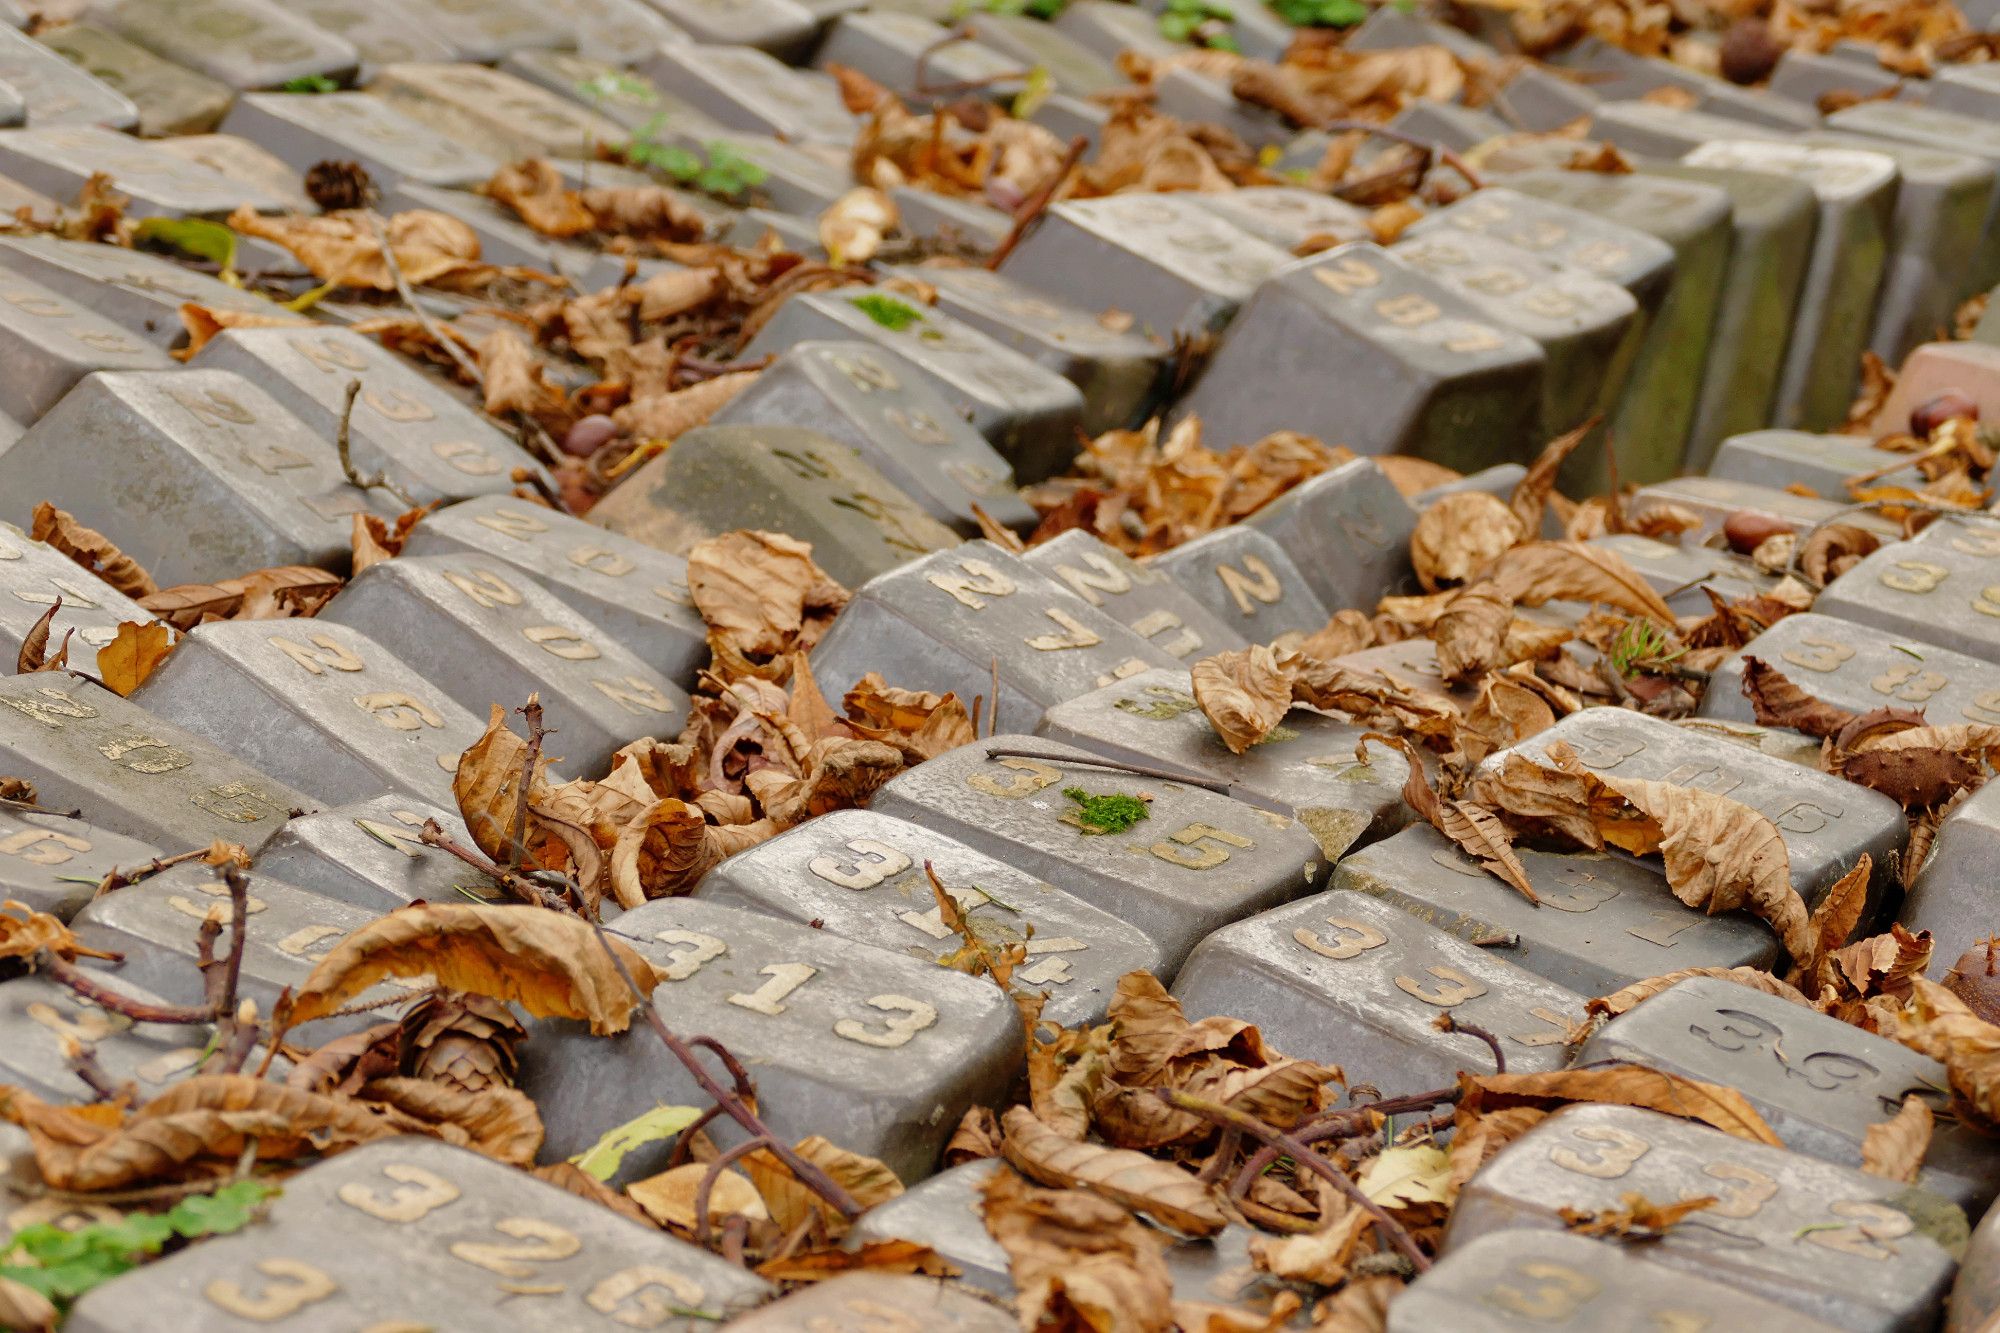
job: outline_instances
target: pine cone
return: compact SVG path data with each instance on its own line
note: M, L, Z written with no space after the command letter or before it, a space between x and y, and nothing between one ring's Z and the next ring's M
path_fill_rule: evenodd
M304 190L313 203L328 212L372 207L380 197L380 191L367 170L357 162L342 160L324 160L314 164L304 175Z
M506 1004L490 998L445 990L416 1005L403 1019L403 1071L409 1076L426 1079L471 1092L515 1085L518 1068L517 1046L527 1031Z

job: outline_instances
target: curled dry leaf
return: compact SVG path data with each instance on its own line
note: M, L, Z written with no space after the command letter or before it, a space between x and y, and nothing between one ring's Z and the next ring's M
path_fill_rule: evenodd
M1499 498L1483 491L1461 491L1444 495L1425 508L1416 521L1410 544L1410 556L1417 578L1428 593L1445 586L1461 584L1482 574L1505 552L1522 541L1527 534L1516 514Z
M1572 430L1556 437L1543 448L1509 496L1508 507L1519 522L1524 538L1535 536L1542 530L1543 518L1561 467L1575 450L1592 433L1599 420L1594 417Z
M1323 661L1328 661L1375 645L1377 637L1373 623L1367 615L1353 608L1345 608L1335 613L1324 627L1307 635L1299 642L1297 651L1303 656Z
M345 584L337 574L307 566L284 566L268 568L214 584L177 585L136 599L141 607L183 633L199 624L218 619L241 620L280 619L313 615Z
M1136 1212L1146 1213L1164 1224L1191 1235L1208 1236L1220 1231L1228 1222L1214 1198L1210 1187L1182 1168L1138 1152L1075 1141L1046 1126L1026 1107L1014 1106L1003 1116L1003 1153L1010 1164L1038 1183L1061 1188L1086 1188Z
M653 1222L687 1236L695 1235L697 1216L696 1200L700 1184L709 1169L707 1162L693 1161L627 1185L625 1192ZM734 1214L756 1222L771 1216L760 1194L750 1181L734 1170L724 1170L717 1176L710 1194L710 1216L712 1225Z
M1001 1170L988 1181L983 1192L983 1216L987 1230L1008 1254L1022 1328L1090 1330L1094 1333L1166 1333L1173 1328L1172 1282L1155 1235L1121 1206L1089 1191L1038 1189L1010 1171Z
M60 1319L60 1310L36 1289L0 1275L0 1328L28 1333L43 1333L55 1329Z
M2000 1028L1975 1016L1960 999L1944 987L1920 977L1912 977L1912 993L1895 1020L1894 1036L1906 1045L1944 1063L1952 1090L1990 1125L2000 1122Z
M523 802L521 786L525 779L529 784L528 800L540 799L546 787L546 760L537 756L532 774L526 773L529 744L508 728L506 711L496 704L490 706L488 726L480 739L462 753L453 777L453 794L465 824L479 850L500 865L509 864L517 833L524 834L529 855L523 861L532 868L554 868L562 861L535 854L543 840L537 836L531 811L529 830L518 829Z
M599 941L597 928L580 918L553 911L507 905L422 903L400 908L352 932L317 965L299 989L290 1018L297 1025L332 1012L384 977L431 976L439 986L519 1004L536 1016L587 1020L595 1034L624 1032L641 997L633 994ZM641 954L613 934L603 937L645 994L650 994L660 977Z
M1814 939L1813 960L1823 958L1845 944L1857 926L1865 908L1874 866L1872 856L1864 851L1853 866L1827 890L1809 916L1809 927ZM1796 982L1807 969L1802 965L1791 979Z
M687 577L690 594L709 629L708 637L718 674L728 679L742 674L782 680L788 672L792 653L810 650L848 599L848 591L813 562L810 544L779 534L739 529L704 541L689 551Z
M1397 1277L1377 1274L1349 1281L1332 1297L1318 1306L1313 1329L1316 1333L1387 1333L1389 1306L1405 1287Z
M529 1174L568 1193L601 1205L636 1223L649 1226L653 1221L646 1211L625 1195L604 1184L567 1161L561 1161L531 1168Z
M743 1156L742 1168L755 1185L773 1220L786 1232L815 1217L835 1239L845 1231L847 1223L829 1203L797 1180L783 1161L764 1147ZM801 1158L825 1172L865 1209L899 1197L904 1187L894 1171L879 1160L841 1148L817 1135L799 1141L793 1149Z
M310 326L314 321L290 314L274 303L265 311L218 307L189 302L179 306L178 313L189 338L185 346L170 353L177 361L190 361L209 343L223 332L238 328Z
M1234 754L1243 754L1275 729L1292 707L1292 674L1281 667L1272 648L1258 644L1247 649L1226 651L1196 662L1191 670L1193 695L1214 730Z
M1964 723L1936 727L1922 726L1864 737L1853 749L1836 753L1833 767L1841 776L1889 796L1908 808L1929 808L1947 799L1957 791L1983 781L1989 765L2000 752L2000 726Z
M1915 1183L1930 1143L1934 1126L1934 1113L1919 1094L1905 1094L1898 1112L1888 1120L1868 1125L1862 1147L1862 1172L1904 1183Z
M1588 1211L1564 1207L1558 1212L1569 1230L1581 1236L1612 1237L1627 1240L1654 1240L1664 1235L1677 1223L1692 1213L1714 1206L1720 1200L1714 1195L1701 1195L1666 1204L1654 1203L1638 1192L1626 1192L1620 1195L1620 1205L1616 1208Z
M1487 809L1473 802L1442 799L1432 790L1419 757L1407 738L1368 732L1357 744L1357 758L1367 763L1366 744L1374 740L1400 750L1409 762L1409 772L1403 791L1404 800L1423 819L1451 840L1485 869L1533 903L1539 902L1512 844L1505 825Z
M1514 624L1513 603L1504 589L1489 581L1461 589L1448 603L1431 628L1439 670L1447 682L1458 684L1494 669L1509 665L1515 659L1509 637ZM1556 641L1569 637L1564 630ZM1523 651L1534 650L1523 644Z
M900 226L900 212L889 196L872 187L862 186L848 191L823 211L817 221L818 236L832 264L866 264L879 251L885 238Z
M1813 587L1822 588L1880 547L1882 540L1879 534L1852 524L1830 523L1815 529L1807 539L1797 558L1800 570Z
M62 595L58 594L44 613L40 616L23 637L17 655L16 674L29 674L62 669L67 665L68 631L61 646L52 658L48 653L48 643L54 619L63 607Z
M1469 1113L1485 1113L1508 1106L1533 1105L1548 1109L1567 1103L1600 1103L1641 1107L1704 1123L1740 1138L1777 1147L1784 1145L1746 1098L1735 1089L1633 1064L1523 1074L1459 1075L1462 1108Z
M928 1246L909 1240L868 1241L852 1248L823 1248L806 1250L765 1261L757 1266L757 1273L768 1280L782 1282L804 1282L823 1281L845 1273L862 1272L949 1278L959 1276L963 1271Z
M99 649L97 657L98 676L104 685L118 695L129 697L173 651L172 633L166 623L154 622L120 622L111 642Z
M35 911L24 903L10 899L0 903L0 959L32 959L43 949L68 962L80 957L116 959L122 955L97 950L82 944L62 921L50 914Z
M48 544L126 596L138 599L158 591L158 586L150 575L103 534L82 524L70 514L42 500L33 508L29 533L30 539Z
M437 1136L511 1165L525 1168L532 1165L546 1134L535 1102L516 1088L492 1087L470 1091L422 1078L394 1077L371 1080L359 1090L364 1101L390 1107L433 1127Z
M1605 547L1567 540L1563 541L1534 541L1505 552L1494 568L1492 580L1516 605L1537 606L1553 600L1596 602L1650 618L1665 626L1675 624L1674 613L1639 573L1615 551Z
M1332 1287L1346 1279L1356 1246L1372 1220L1362 1208L1349 1204L1332 1211L1313 1231L1281 1237L1255 1236L1249 1242L1249 1257L1259 1268L1281 1278Z
M488 413L501 418L517 413L551 428L566 427L572 414L564 389L549 378L546 368L527 341L509 327L494 328L477 346L476 360L484 382L483 407Z
M744 370L717 376L673 392L637 397L611 413L621 431L637 440L670 440L705 423L755 380L760 371Z
M1831 737L1852 722L1856 715L1851 711L1815 698L1774 667L1753 655L1744 657L1741 691L1752 704L1757 722L1761 725L1797 730L1816 737Z

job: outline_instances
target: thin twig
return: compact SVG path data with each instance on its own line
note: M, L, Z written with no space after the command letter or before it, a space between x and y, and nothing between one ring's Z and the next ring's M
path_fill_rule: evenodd
M960 25L931 42L918 53L913 69L913 92L919 97L954 96L983 88L999 82L1026 80L1031 77L1034 71L1027 69L973 79L934 84L929 81L929 63L938 52L950 45L974 40L974 35L968 26Z
M65 1053L72 1070L94 1093L97 1100L108 1101L116 1099L124 1089L98 1063L95 1045L65 1040Z
M381 250L386 267L400 297L429 337L446 352L473 383L484 389L486 379L474 360L468 357L453 338L446 335L436 321L421 305L396 256L380 219L372 210L364 209L359 213L368 223Z
M694 1235L697 1242L706 1245L709 1231L710 1209L712 1192L723 1171L730 1165L753 1151L770 1146L775 1141L753 1137L721 1153L708 1164L694 1197L695 1213Z
M1440 1014L1434 1025L1439 1031L1446 1033L1460 1033L1476 1038L1488 1046L1494 1058L1496 1074L1506 1074L1506 1060L1498 1039L1490 1030L1455 1019L1448 1010Z
M544 738L543 712L538 692L531 692L521 712L526 720L529 731L518 787L518 796L509 849L508 870L518 872L525 854L529 828L530 798L537 766L541 758Z
M986 260L984 266L989 271L996 271L1019 244L1029 230L1051 204L1056 194L1080 161L1088 146L1088 141L1083 135L1073 138L1061 162L1054 171L1016 211L1010 229Z
M1064 765L1105 769L1127 773L1134 776L1186 785L1224 794L1229 792L1228 783L1175 771L1130 764L1115 760L1093 756L1077 756L1009 747L987 746L987 758L1017 757Z
M774 1136L767 1125L732 1090L724 1088L696 1055L694 1049L675 1036L658 1013L648 994L640 987L599 922L590 921L599 944L635 998L639 1012L674 1057L690 1072L704 1093L752 1137L762 1139L801 1184L816 1193L850 1221L865 1210L842 1185Z
M114 869L105 876L94 892L93 898L97 898L130 886L175 865L206 857L211 849L204 847L169 856L156 858L142 865L129 870Z
M1321 123L1316 128L1328 133L1360 132L1385 138L1431 153L1441 162L1459 172L1465 179L1470 187L1476 190L1484 187L1483 179L1453 150L1439 142L1382 124L1342 119Z
M1297 1164L1326 1180L1369 1215L1380 1234L1411 1263L1418 1273L1429 1270L1431 1263L1405 1227L1366 1195L1348 1175L1301 1141L1274 1129L1252 1115L1225 1105L1172 1089L1156 1088L1153 1093L1167 1105L1189 1112L1223 1129L1235 1128L1289 1157Z
M105 986L95 975L44 950L37 957L36 967L54 981L101 1008L128 1018L135 1022L187 1025L210 1023L216 1015L208 1005L164 1005L137 1000L121 992Z
M42 806L38 802L11 798L0 797L0 808L12 809L30 813L47 814L67 818L79 819L83 816L80 810L57 810Z
M365 476L359 472L351 457L351 419L355 403L362 388L362 382L359 378L349 381L336 429L335 445L342 472L349 483L362 490L379 488L387 491L407 508L418 507L414 498L389 478L384 469Z
M420 842L444 851L486 874L518 900L527 904L581 915L581 908L524 875L511 872L476 851L466 848L452 840L435 820L427 820L418 835Z

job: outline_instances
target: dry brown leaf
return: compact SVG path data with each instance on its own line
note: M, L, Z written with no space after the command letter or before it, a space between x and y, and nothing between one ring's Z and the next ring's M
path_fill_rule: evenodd
M82 944L62 921L52 915L34 910L22 902L10 899L0 903L0 959L32 960L43 949L68 962L80 957L118 959L120 955L95 949Z
M559 1161L531 1168L529 1174L568 1193L601 1205L640 1225L654 1225L653 1219L635 1202L567 1161Z
M779 534L739 529L701 542L688 553L687 580L691 597L707 625L715 670L726 680L742 674L782 680L794 653L810 650L848 600L848 592L814 563L810 544Z
M1822 588L1880 547L1883 538L1877 533L1852 524L1830 523L1812 530L1798 556L1798 567L1814 588Z
M899 228L901 220L898 208L889 196L872 187L860 186L848 191L821 212L817 220L818 237L832 264L865 264L876 255L888 235Z
M975 1106L967 1109L941 1155L942 1164L947 1168L999 1156L1002 1138L996 1114L989 1107Z
M670 440L705 423L755 380L760 371L746 370L717 376L673 392L636 397L611 414L622 432L636 440Z
M550 379L546 368L529 343L509 327L494 328L477 346L477 363L484 380L483 409L499 418L517 413L548 426L567 425L568 397L561 386Z
M1410 765L1403 792L1404 801L1423 819L1472 857L1480 866L1535 904L1539 900L1513 847L1506 828L1496 816L1475 802L1441 799L1432 789L1419 756L1406 737L1367 733L1357 744L1357 757L1366 762L1366 744L1373 740L1401 750Z
M1192 1235L1211 1235L1225 1227L1227 1221L1208 1186L1184 1169L1137 1152L1074 1141L1043 1124L1027 1107L1011 1107L1001 1119L1006 1136L1002 1150L1010 1163L1032 1179L1046 1185L1063 1188L1086 1188L1134 1211L1146 1213L1167 1226Z
M740 1158L743 1169L757 1189L774 1221L787 1232L816 1217L834 1239L845 1232L847 1223L831 1205L800 1182L774 1153L762 1147ZM899 1197L904 1187L893 1171L879 1160L838 1147L817 1134L797 1142L793 1149L801 1158L825 1172L865 1209Z
M468 831L479 849L498 864L507 865L518 833L526 838L529 868L550 867L558 864L533 855L538 839L533 829L519 829L523 778L529 780L529 801L540 801L546 788L546 760L538 756L531 776L525 772L530 745L507 726L507 713L498 703L490 707L488 725L481 738L461 754L453 779L453 794Z
M1896 1018L1894 1036L1905 1044L1945 1064L1951 1089L1990 1124L2000 1123L2000 1028L1975 1016L1959 998L1944 987L1920 977L1912 977L1912 994Z
M56 1306L34 1289L12 1279L0 1275L0 1328L28 1333L43 1333L56 1327L60 1314Z
M1846 943L1859 923L1866 904L1873 871L1873 858L1863 851L1855 864L1828 889L1810 915L1809 926L1814 942L1812 958L1801 972Z
M1563 541L1534 541L1505 552L1494 568L1491 580L1518 605L1537 606L1553 600L1596 602L1653 619L1666 627L1677 623L1671 609L1638 572L1615 551L1605 547L1567 540Z
M423 1078L397 1077L375 1079L362 1086L359 1095L365 1101L388 1106L436 1128L436 1134L507 1164L524 1168L531 1166L544 1141L545 1129L535 1102L516 1088L495 1086L471 1091Z
M97 657L98 675L104 686L120 696L129 697L173 651L172 633L165 623L153 622L120 622L111 642L99 649Z
M1463 1110L1482 1113L1512 1105L1537 1105L1549 1109L1564 1103L1599 1103L1641 1107L1704 1123L1740 1138L1777 1147L1784 1146L1746 1097L1735 1089L1631 1064L1522 1074L1458 1075Z
M995 1172L983 1190L983 1214L987 1230L1008 1254L1022 1328L1098 1333L1168 1333L1173 1327L1172 1282L1154 1234L1122 1207L1089 1191L1037 1189L1009 1170Z
M1313 1333L1386 1333L1390 1305L1405 1287L1400 1280L1389 1275L1372 1275L1348 1282L1332 1297L1318 1307L1317 1317L1312 1326Z
M1448 683L1458 684L1492 670L1510 665L1516 659L1514 646L1508 641L1515 622L1512 603L1505 590L1490 581L1460 589L1446 605L1431 629L1439 670ZM1569 635L1564 630L1557 642Z
M1410 556L1417 578L1427 592L1434 592L1445 586L1461 584L1484 573L1500 556L1528 536L1519 519L1499 498L1482 491L1461 491L1444 495L1426 507L1417 519L1410 543Z
M285 248L322 283L388 292L396 287L368 214L352 211L313 216L265 216L246 203L227 219L232 230ZM404 277L414 286L433 284L476 289L502 271L481 261L479 238L469 225L445 214L413 209L377 221ZM561 281L526 270L508 270L515 275L557 283Z
M709 825L701 809L677 798L667 798L656 803L620 830L609 860L609 888L622 907L635 908L652 898L677 895L691 891L697 882L726 856L715 828Z
M708 1162L692 1161L627 1185L624 1191L652 1221L686 1236L696 1236L697 1210L696 1203L700 1185L710 1168ZM771 1216L755 1186L743 1174L726 1169L718 1174L710 1193L710 1220L712 1225L733 1214L756 1222Z
M71 515L44 500L33 506L29 535L31 539L50 545L121 593L138 600L159 590L155 581L137 562L123 552L103 534L82 524Z
M296 1025L331 1012L386 977L430 976L440 986L521 1005L533 1015L587 1020L598 1036L624 1032L639 1001L620 975L591 923L559 912L522 906L461 903L419 903L392 911L350 933L318 963L299 989L290 1017ZM613 934L602 936L646 995L660 980L650 962Z
M561 174L549 161L529 158L503 167L482 188L486 195L511 209L531 228L542 235L559 238L573 237L596 230L596 220L577 192L567 188Z
M1856 716L1853 712L1813 697L1778 670L1754 655L1744 657L1740 690L1751 703L1757 722L1761 725L1797 730L1816 737L1831 737L1852 722Z
M1528 468L1508 499L1508 507L1520 524L1524 538L1538 535L1542 529L1544 515L1558 474L1563 464L1574 451L1592 432L1598 421L1594 418L1550 441Z
M1226 651L1196 662L1191 669L1193 695L1209 723L1232 753L1242 754L1273 731L1282 722L1292 706L1292 674L1281 667L1272 648L1258 644L1247 649Z
M289 313L275 303L266 311L219 307L187 302L179 307L178 314L189 336L186 345L170 353L177 361L190 361L217 336L229 329L310 326L315 322Z
M1934 1132L1934 1114L1920 1094L1905 1094L1898 1112L1888 1120L1871 1124L1866 1128L1862 1150L1862 1172L1903 1183L1915 1183Z
M1327 661L1376 645L1377 637L1373 623L1367 615L1352 607L1337 611L1326 625L1303 638L1298 645L1298 651L1302 656Z
M907 1240L868 1241L852 1248L820 1248L780 1256L757 1265L756 1272L768 1280L780 1282L815 1282L854 1272L951 1278L961 1275L962 1270L926 1245Z
M1619 1207L1589 1211L1563 1207L1558 1212L1566 1226L1575 1234L1594 1237L1613 1237L1623 1240L1654 1240L1664 1235L1677 1223L1690 1214L1713 1206L1720 1200L1715 1195L1700 1195L1665 1204L1656 1204L1638 1192L1621 1193Z
M1372 1221L1363 1208L1350 1204L1320 1221L1313 1231L1281 1237L1255 1236L1249 1243L1249 1256L1259 1268L1281 1278L1331 1287L1339 1285L1347 1276L1357 1243Z
M54 619L63 607L62 595L58 594L44 613L40 616L23 637L17 655L16 674L31 674L49 670L59 670L66 666L68 643L71 631L66 631L62 644L53 658L48 655L47 647Z

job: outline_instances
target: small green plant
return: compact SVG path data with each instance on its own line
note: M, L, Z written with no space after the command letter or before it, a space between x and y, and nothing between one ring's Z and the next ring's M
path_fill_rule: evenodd
M961 0L954 10L954 21L975 10L1002 15L1031 17L1046 20L1054 20L1061 15L1069 0Z
M1158 17L1158 30L1170 40L1188 42L1212 49L1240 54L1240 47L1225 26L1234 19L1234 9L1215 0L1169 0L1168 6Z
M1360 23L1368 17L1369 10L1363 0L1268 0L1271 9L1280 17L1294 26L1307 27L1311 26L1345 28Z
M174 1241L235 1232L250 1223L277 1188L259 1180L238 1180L209 1193L187 1197L163 1214L131 1213L114 1221L93 1223L71 1231L46 1223L15 1231L0 1254L0 1277L22 1284L62 1307L98 1285L133 1269Z
M594 108L601 101L617 98L649 105L659 102L658 93L649 83L618 70L609 70L578 82L574 86L576 93L589 100Z
M1063 794L1079 806L1073 817L1089 832L1108 833L1122 832L1151 816L1146 801L1142 798L1120 793L1092 794L1079 787L1065 787Z
M868 293L850 298L850 303L877 324L893 332L902 332L921 322L925 317L919 309L894 297L879 293Z
M769 173L723 141L711 141L700 151L677 144L662 142L659 136L667 121L663 112L650 118L625 145L622 156L634 165L663 172L683 184L723 199L736 199L766 182Z
M1687 652L1685 646L1675 647L1665 633L1650 620L1643 617L1634 617L1626 622L1613 643L1610 656L1612 664L1622 676L1630 676L1638 671L1665 665Z
M335 92L340 89L339 83L330 77L319 74L309 74L289 80L280 86L280 91L288 93L319 94Z

